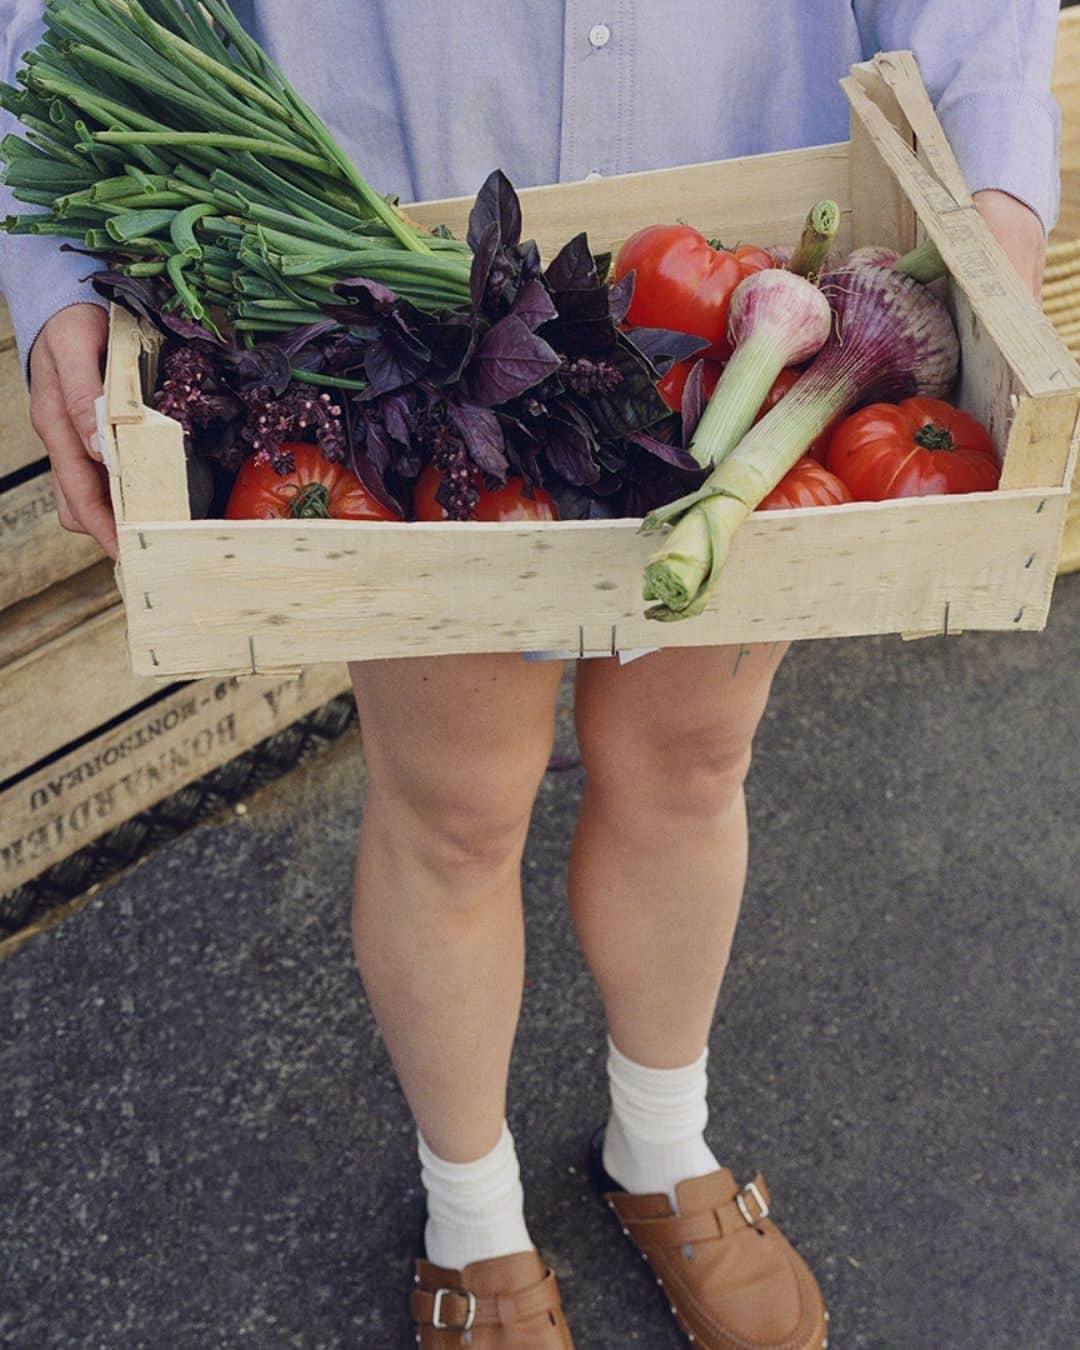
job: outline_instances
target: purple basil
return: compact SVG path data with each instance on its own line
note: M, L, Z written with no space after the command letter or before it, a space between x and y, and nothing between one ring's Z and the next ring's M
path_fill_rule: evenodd
M610 287L609 296L609 306L612 322L616 325L622 324L626 317L632 300L635 284L636 276L635 272L629 272L617 282Z
M516 316L507 316L491 327L480 340L468 368L468 376L474 402L488 407L509 402L540 383L559 368L560 362L558 353Z
M628 330L625 336L649 362L659 376L666 374L673 364L687 359L700 352L709 345L707 340L697 336L664 329L635 327Z
M464 440L473 461L481 470L500 481L504 481L507 473L508 463L506 458L503 430L496 415L488 408L466 403L448 405L449 416Z
M700 467L695 459L685 450L680 447L661 440L643 432L631 434L627 439L644 450L676 468L689 472L699 472Z
M376 397L411 384L425 372L430 362L431 353L425 344L405 326L403 320L394 326L388 326L381 338L370 345L365 356L365 373L370 385L365 397Z
M544 444L548 460L557 473L572 485L583 486L596 483L599 476L599 468L593 459L590 438L580 426L552 417L545 429Z
M558 311L550 295L542 283L536 278L525 282L519 291L509 312L520 319L533 331L558 316Z
M692 368L684 386L681 402L682 433L684 446L689 445L707 402L704 386L704 359L698 359Z
M468 223L467 240L469 246L475 250L488 227L493 223L497 227L499 244L507 247L516 245L520 238L522 223L520 205L516 192L504 173L500 170L495 170L488 176L477 195Z

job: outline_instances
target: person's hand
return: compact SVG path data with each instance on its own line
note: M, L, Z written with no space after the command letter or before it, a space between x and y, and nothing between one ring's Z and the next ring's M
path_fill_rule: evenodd
M32 426L43 443L51 461L59 521L67 530L91 535L112 558L117 556L116 530L110 503L107 475L98 444L94 403L102 392L102 361L107 346L108 322L107 312L97 304L82 303L65 307L48 320L34 342L29 360L31 390L30 417Z
M1006 192L995 189L983 189L972 193L972 199L991 232L997 240L1037 302L1041 304L1041 287L1046 245L1046 237L1040 219L1028 206Z

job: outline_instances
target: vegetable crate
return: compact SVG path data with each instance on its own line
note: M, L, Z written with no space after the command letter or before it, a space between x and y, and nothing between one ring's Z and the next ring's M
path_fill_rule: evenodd
M582 228L600 252L652 221L683 219L711 235L773 243L797 238L809 203L828 195L843 208L839 248L878 243L905 251L929 235L950 268L950 301L963 348L958 401L987 424L1004 464L998 492L762 513L743 526L705 614L666 625L644 619L643 565L657 540L640 536L636 520L484 525L190 520L182 428L148 407L157 336L121 310L113 311L104 420L119 535L130 653L137 673L165 677L283 671L311 662L551 648L589 656L642 647L701 645L880 633L939 634L967 629L1038 630L1046 622L1076 449L1080 370L1022 285L978 216L909 52L893 52L856 66L842 84L852 107L849 142L522 192L526 230L546 254ZM413 218L462 233L470 202L463 199L410 206Z

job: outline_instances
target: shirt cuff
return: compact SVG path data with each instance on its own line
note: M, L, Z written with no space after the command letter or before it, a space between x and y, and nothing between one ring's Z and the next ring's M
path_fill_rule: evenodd
M109 304L88 284L76 283L69 287L29 300L23 297L9 297L9 306L12 312L12 323L17 347L21 357L24 376L29 384L29 359L32 346L46 322L63 309L78 303L93 303L106 310Z
M938 106L937 114L971 191L990 188L1006 191L1036 212L1048 234L1057 220L1060 202L1058 151L1060 131L1060 112L1054 99L1014 89L984 89Z

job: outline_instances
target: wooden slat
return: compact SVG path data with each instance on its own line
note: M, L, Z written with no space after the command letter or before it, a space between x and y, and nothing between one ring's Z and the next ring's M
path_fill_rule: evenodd
M179 423L149 408L144 408L142 421L136 424L120 424L115 427L116 447L116 465L121 483L122 519L135 522L146 519L181 521L190 519L190 513L183 431Z
M692 645L931 629L949 606L954 628L1038 628L1044 623L1067 495L1058 489L878 503L754 515L740 531L708 612L692 621L664 624L646 620L640 594L643 564L657 541L638 534L634 521L512 525L385 525L326 521L307 527L288 522L226 522L122 527L126 580L133 599L129 639L140 673L177 676L196 670L254 670L296 662L479 651Z
M923 82L916 58L910 50L878 54L869 64L892 93L914 135L917 156L948 191L956 204L963 207L972 205L972 198L962 172L942 128ZM857 67L854 73L857 79L863 67Z
M30 425L28 396L7 310L0 301L0 479L44 456L44 449Z
M711 236L733 241L752 238L764 244L797 242L809 206L825 196L836 200L843 214L836 247L849 248L851 237L848 147L845 142L805 150L785 151L647 173L620 175L600 180L524 189L520 193L526 237L535 238L544 256L549 257L577 230L587 230L594 251L610 250L643 225L650 222L684 220ZM409 205L406 212L424 226L444 223L463 238L472 198Z
M57 518L55 497L50 473L43 472L0 494L0 609L35 594L93 564L103 556L101 548L88 536L64 531Z
M0 794L0 893L14 889L125 821L348 689L347 674L342 666L327 666L305 672L299 681L204 680L183 687L67 755L20 780Z
M154 693L159 684L132 673L126 645L124 607L114 605L34 649L0 671L0 779L7 779L117 716Z
M22 657L105 610L118 605L120 598L114 579L112 562L104 560L36 595L0 612L0 682L4 669Z
M143 418L142 395L139 360L145 345L145 338L139 323L125 311L121 311L129 321L119 326L111 325L105 378L106 420L110 426L126 423L139 423ZM112 306L114 313L120 308Z
M885 163L875 143L853 110L850 119L850 188L853 211L853 243L856 247L876 244L894 248L903 253L914 247L916 240L915 214L895 175ZM893 93L875 72L869 76L856 67L852 74L862 84L868 98L875 102L908 145L914 145L914 135Z

